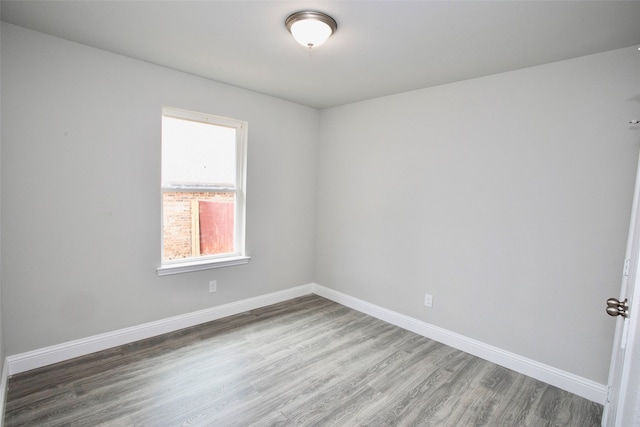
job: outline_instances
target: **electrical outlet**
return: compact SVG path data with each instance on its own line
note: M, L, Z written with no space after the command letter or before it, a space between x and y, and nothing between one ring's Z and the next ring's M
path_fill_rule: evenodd
M425 294L424 305L428 307L432 307L433 303L433 296L429 294Z
M217 281L215 280L213 280L209 282L209 291L210 293L218 291L217 290Z

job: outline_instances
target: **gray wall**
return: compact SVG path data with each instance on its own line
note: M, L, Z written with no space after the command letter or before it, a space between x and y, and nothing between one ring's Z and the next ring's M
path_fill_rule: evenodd
M640 115L640 56L634 47L556 63L323 110L319 154L316 282L328 287L492 345L602 383L606 383L615 321L604 314L605 298L619 294L640 137L640 130L627 122ZM433 294L433 309L423 307L424 293Z
M10 355L268 293L312 282L314 273L316 152L319 122L319 111L66 41L2 23L2 231L3 263L2 275L6 352ZM162 277L156 275L160 254L160 151L161 109L165 105L235 118L249 122L247 249L252 258L248 265ZM218 292L208 293L208 280L218 280Z

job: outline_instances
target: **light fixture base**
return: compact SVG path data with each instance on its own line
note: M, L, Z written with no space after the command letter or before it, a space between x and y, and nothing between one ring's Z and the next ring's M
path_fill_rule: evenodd
M300 11L292 14L285 20L285 25L288 30L300 44L311 49L322 44L332 35L337 31L337 22L330 16L324 13L316 11Z

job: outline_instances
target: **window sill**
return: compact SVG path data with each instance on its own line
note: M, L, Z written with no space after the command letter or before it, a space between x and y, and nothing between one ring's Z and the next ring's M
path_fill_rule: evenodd
M216 260L209 259L205 260L171 264L164 265L157 268L157 274L161 276L191 272L232 266L246 264L250 261L251 257L247 256L240 256L236 257L232 257L221 259L214 259Z

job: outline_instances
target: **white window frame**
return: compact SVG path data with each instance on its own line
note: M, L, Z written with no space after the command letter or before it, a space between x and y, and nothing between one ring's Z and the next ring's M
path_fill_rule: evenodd
M206 192L235 192L234 225L235 252L228 254L221 254L172 260L164 260L163 221L163 205L161 196L161 248L160 265L157 269L157 274L161 276L245 264L249 262L250 258L246 253L245 243L246 219L246 179L248 123L244 121L197 112L168 107L164 107L162 111L162 118L166 116L233 128L236 130L236 189L224 188L205 189ZM176 191L176 189L165 189L160 185L161 195L166 191Z

